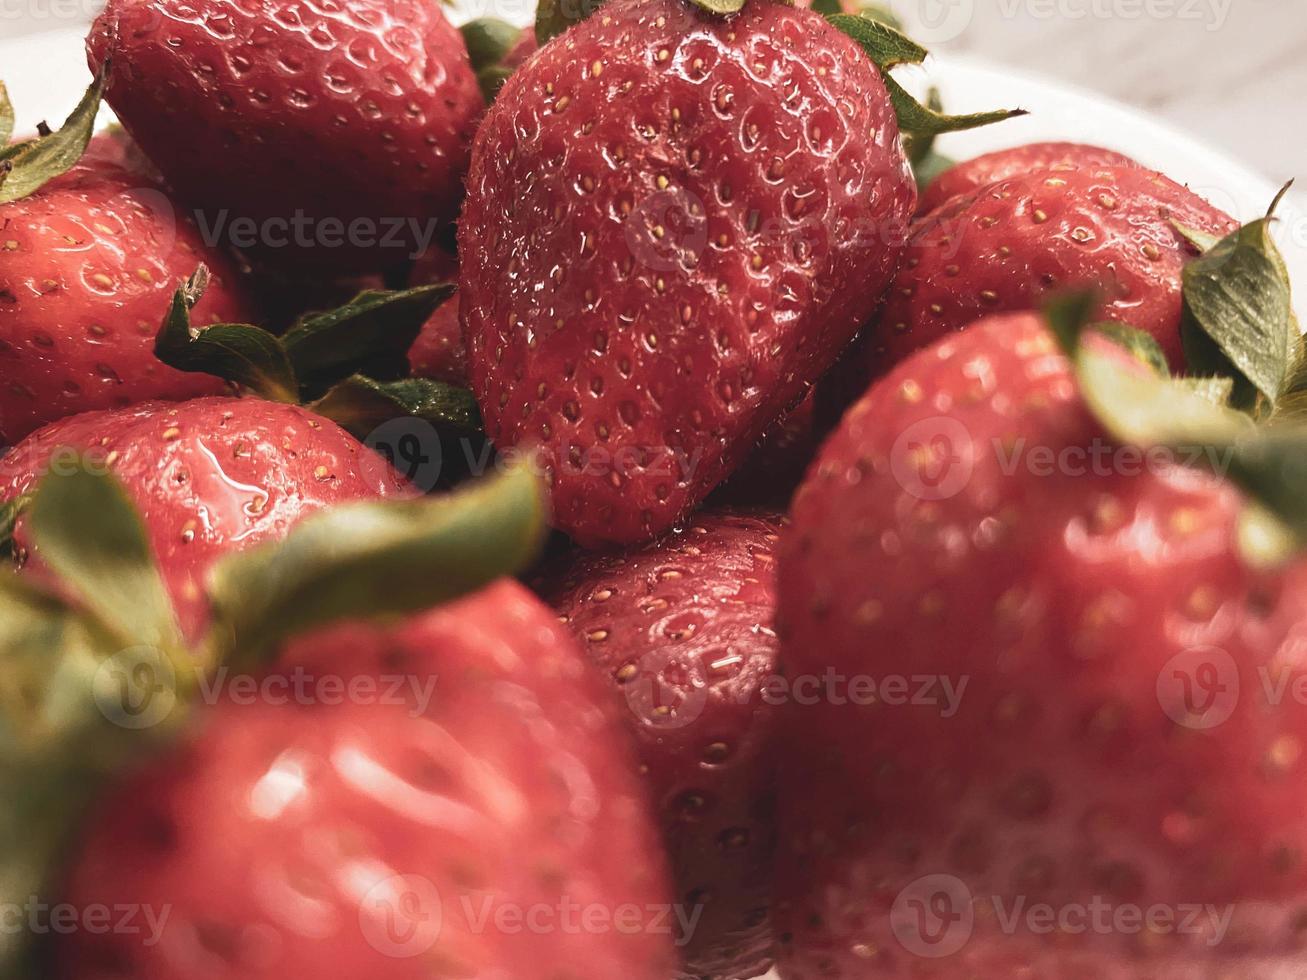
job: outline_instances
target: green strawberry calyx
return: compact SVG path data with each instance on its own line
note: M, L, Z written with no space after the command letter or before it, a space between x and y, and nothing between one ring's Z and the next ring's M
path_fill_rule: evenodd
M441 430L462 434L479 431L482 423L471 392L444 382L408 378L407 353L432 312L453 293L453 284L443 283L396 291L367 290L337 309L306 315L281 336L252 324L218 324L196 328L189 315L209 284L209 270L202 264L191 277L178 286L156 338L154 353L161 361L179 370L214 375L272 400L308 406L362 439L382 421L404 416L423 418Z
M259 670L272 662L287 638L343 620L378 620L409 614L467 594L526 567L539 551L547 528L544 488L530 465L522 462L459 492L412 501L356 504L325 511L294 527L285 540L226 559L210 578L213 626L197 648L184 643L143 525L121 485L87 461L83 466L45 476L23 511L25 531L55 583L15 575L0 577L0 794L0 833L23 844L0 852L0 901L20 908L34 895L45 896L94 800L122 774L163 750L204 721L203 694L208 679L225 666ZM35 935L10 930L0 937L0 979L39 977Z
M107 61L60 130L52 131L42 123L37 136L11 143L15 124L15 115L6 88L0 83L0 205L29 197L50 181L70 170L82 157L94 132L95 121L101 104L108 66Z
M1203 254L1186 264L1183 273L1183 308L1181 336L1189 371L1199 375L1226 376L1234 379L1233 405L1259 418L1271 415L1290 393L1302 358L1302 338L1293 310L1291 286L1287 266L1271 235L1277 209L1291 185L1286 185L1274 199L1264 217L1247 224L1221 240L1184 227L1176 229Z
M1250 518L1263 542L1274 541L1274 555L1281 558L1307 543L1307 426L1292 423L1262 424L1236 407L1238 382L1225 376L1171 378L1151 337L1118 324L1107 325L1090 323L1098 298L1095 293L1074 293L1056 298L1044 310L1050 329L1070 361L1086 404L1111 438L1144 449L1161 448L1194 465L1203 465L1239 488L1253 505ZM1142 367L1136 371L1123 369L1121 358L1090 338L1107 341L1134 356ZM1263 546L1249 560L1266 561L1270 552Z
M468 52L472 67L487 103L493 102L499 90L514 70L505 64L505 60L524 34L524 30L498 18L484 17L469 22L460 29Z

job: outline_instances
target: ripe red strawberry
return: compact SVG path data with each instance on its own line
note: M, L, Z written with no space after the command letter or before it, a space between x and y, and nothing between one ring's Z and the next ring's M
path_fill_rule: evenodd
M469 384L466 346L463 339L458 296L457 292L437 308L425 324L408 353L411 375L465 387ZM440 249L431 249L418 259L410 273L409 285L413 287L457 280L458 270L456 258ZM528 29L522 32L523 37L535 37Z
M158 362L153 353L155 335L178 282L203 262L213 270L212 286L196 310L199 324L249 320L255 315L236 265L205 244L194 225L180 216L151 174L134 163L131 150L112 136L96 137L82 161L29 196L0 206L0 426L0 446L14 443L45 423L79 412L123 406L151 399L181 400L224 391L224 382L210 376L181 373Z
M439 306L423 326L418 337L408 351L408 358L412 375L466 387L468 383L467 349L464 343L459 311L459 299L456 293Z
M61 897L75 907L136 908L167 916L155 936L79 931L56 943L57 976L83 980L260 980L293 976L323 980L426 980L438 976L542 980L576 976L667 980L674 964L664 865L644 800L606 700L573 642L522 587L504 581L467 598L390 626L359 624L329 627L295 640L272 676L306 676L312 693L320 681L384 692L397 677L403 691L340 699L312 696L288 703L240 702L233 683L194 737L117 788L92 812Z
M1182 267L1199 253L1176 228L1177 224L1221 238L1236 229L1236 222L1185 188L1159 174L1135 167L1099 167L1028 174L995 183L968 197L956 198L919 222L878 324L862 343L868 377L878 376L910 353L989 313L1033 309L1050 290L1095 286L1107 294L1100 313L1104 319L1127 322L1155 337L1173 368L1184 365L1180 331L1182 308Z
M1035 315L1009 315L983 321L900 364L850 411L799 494L780 556L779 617L787 677L833 677L825 697L785 714L777 917L784 978L919 976L1075 980L1291 976L1300 963L1301 897L1307 886L1302 747L1307 737L1307 707L1291 693L1304 680L1300 649L1307 630L1307 565L1254 566L1239 545L1244 499L1214 475L1117 446L1091 416L1065 359ZM881 696L899 681L896 697L847 698L858 679L872 679Z
M764 431L832 361L874 309L899 258L903 223L915 205L915 191L884 82L864 52L817 13L754 1L726 19L679 0L617 0L534 55L502 88L476 138L465 212L459 226L461 303L473 384L491 438L499 447L538 443L551 470L555 523L584 544L643 542L669 527L736 468Z
M232 242L250 238L236 221L252 219L256 244L240 246L278 266L359 273L402 264L457 212L472 130L484 106L462 39L437 4L400 0L344 0L326 7L299 0L273 5L239 6L208 0L113 0L98 19L87 44L92 70L110 63L105 94L126 128L185 200L199 208L216 233ZM286 225L300 217L306 222L299 231Z
M0 459L0 503L31 491L45 472L74 465L80 452L109 469L123 484L143 516L154 551L186 635L196 637L207 620L207 606L201 594L205 574L220 556L281 536L302 517L338 502L414 495L414 490L381 458L331 422L301 408L259 399L204 398L178 404L156 402L68 418L37 431ZM39 548L28 552L21 518L14 536L21 566L40 567Z
M772 425L740 467L714 494L713 500L741 506L774 506L786 510L793 494L801 482L825 435L832 426L823 424L819 407L824 394L816 387L801 402Z
M542 573L543 593L620 693L624 719L634 732L673 867L679 903L689 908L703 907L702 916L685 950L681 976L692 978L754 977L766 971L772 956L769 912L774 832L771 810L775 792L773 726L776 711L763 690L776 673L776 640L771 625L774 608L774 548L781 525L780 517L721 512L700 514L655 544L618 556L575 555Z
M924 214L934 210L955 196L974 193L993 183L1049 170L1094 169L1102 167L1132 167L1140 165L1123 154L1097 146L1065 142L1045 142L1023 145L986 154L955 165L935 179L922 194L918 210Z

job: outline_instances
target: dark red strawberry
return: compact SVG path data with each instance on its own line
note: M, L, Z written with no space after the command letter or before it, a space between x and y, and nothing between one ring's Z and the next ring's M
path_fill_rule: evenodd
M465 387L469 384L467 357L459 311L459 300L456 292L439 306L424 325L418 337L407 353L412 375ZM411 271L408 284L413 287L458 280L457 258L439 249L431 249L418 259ZM530 31L522 31L523 36L533 37Z
M1092 286L1104 291L1103 318L1127 322L1155 337L1173 368L1185 364L1181 343L1182 267L1199 253L1175 226L1180 225L1220 239L1238 226L1234 220L1165 176L1135 167L1100 167L1029 174L992 184L969 197L956 198L919 222L878 324L862 342L868 378L883 373L908 354L989 313L1031 309L1051 290Z
M281 537L303 516L344 501L412 496L416 492L381 458L330 421L301 408L260 399L203 398L176 405L158 402L71 417L37 431L0 459L0 501L8 501L32 490L43 474L75 466L82 452L117 476L140 511L186 635L196 637L208 619L201 591L206 573L220 556ZM28 550L21 518L15 536L20 564L40 568L40 549Z
M952 198L964 194L971 194L991 184L1048 170L1094 169L1102 167L1131 167L1140 165L1123 154L1097 146L1065 142L1046 142L1023 145L986 154L955 165L936 178L922 194L918 209L923 214L934 210Z
M184 217L127 146L111 136L97 137L81 162L31 195L0 205L0 445L12 444L45 423L80 412L123 406L151 399L181 400L224 391L225 383L214 377L179 372L162 364L153 354L154 337L178 282L204 261L214 273L209 292L195 311L199 324L247 320L256 316L236 265L205 244L195 226Z
M302 689L386 690L395 678L394 699L308 697L278 704L224 694L198 734L112 791L89 818L62 897L75 907L133 907L164 917L156 931L138 934L78 932L57 942L58 976L83 980L259 980L292 976L325 980L428 980L436 976L543 980L574 976L666 980L673 968L673 930L663 864L645 801L610 711L580 652L538 601L506 581L462 600L391 626L360 624L329 627L295 641L271 677L309 679Z
M822 424L819 407L823 395L820 386L810 392L797 406L777 420L765 434L738 470L714 493L713 500L741 506L772 506L787 510L791 496L801 482L825 435L832 426Z
M797 500L780 556L779 615L787 678L826 677L823 696L784 715L778 913L785 978L967 977L971 980L1140 980L1229 976L1255 980L1291 975L1301 960L1301 909L1307 876L1303 778L1307 706L1293 694L1305 681L1300 649L1307 634L1307 564L1270 564L1247 549L1252 515L1234 487L1169 455L1120 445L1090 413L1070 366L1039 317L993 317L906 360L865 395L825 447Z
M456 215L472 130L484 106L462 39L438 5L405 0L344 0L326 7L299 0L273 5L235 6L210 0L113 0L98 19L87 44L93 70L109 64L105 94L124 125L185 201L200 209L216 236L280 267L358 273L404 264Z
M744 978L765 973L772 957L769 909L774 832L771 810L775 794L773 727L775 711L764 690L776 673L776 641L771 625L774 608L774 548L782 522L778 516L722 512L700 514L655 544L618 556L573 555L541 574L542 591L620 694L624 717L635 735L673 866L679 903L703 911L684 951L682 976L689 978Z
M817 13L755 0L726 19L679 0L616 0L532 57L502 88L477 136L460 236L460 295L473 384L491 438L500 447L538 443L550 468L557 525L586 545L642 542L671 526L738 465L770 424L824 371L872 312L899 258L903 223L915 205L915 190L884 81L864 51Z

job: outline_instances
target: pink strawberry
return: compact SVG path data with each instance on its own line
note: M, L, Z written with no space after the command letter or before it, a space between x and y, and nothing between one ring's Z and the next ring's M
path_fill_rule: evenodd
M154 338L178 282L203 262L213 270L212 286L196 311L199 324L247 320L254 316L247 290L235 265L203 242L195 226L181 215L128 146L111 136L96 137L82 161L29 196L0 205L0 421L0 445L12 444L45 423L80 412L124 406L151 399L181 400L225 391L225 383L214 377L179 372L160 363L153 354Z
M56 942L56 976L79 980L262 980L289 976L325 980L426 980L438 976L553 980L567 976L667 980L673 967L673 937L663 862L623 739L579 650L537 601L510 581L393 625L349 624L322 629L294 641L271 678L308 678L320 699L238 701L234 680L196 735L119 786L94 809L73 859L61 899L75 906L142 910L140 933L78 931ZM392 695L331 699L327 681L346 690L392 691ZM157 917L154 932L144 928L149 911Z
M1095 169L1106 167L1132 167L1140 165L1123 154L1097 146L1064 142L1047 142L1023 145L983 155L954 166L935 179L921 196L918 212L929 213L954 197L979 191L991 184L1048 170Z
M82 414L57 422L34 433L0 459L0 503L32 491L43 473L74 465L80 453L88 453L122 482L141 513L186 635L196 637L207 620L207 608L201 592L207 570L223 555L283 536L301 517L344 501L412 496L416 492L381 458L330 421L298 407L258 399L204 398L179 404L145 403L130 408ZM20 565L40 566L40 549L28 551L21 518L15 536Z
M1177 228L1177 224L1220 238L1237 228L1233 219L1166 177L1140 168L1120 166L1048 171L1003 180L965 197L956 198L920 221L877 325L863 341L866 378L878 376L910 353L988 313L1031 309L1051 290L1095 285L1107 294L1100 313L1106 319L1128 322L1154 336L1173 367L1184 365L1181 341L1182 267L1199 253Z
M360 273L402 264L456 215L471 134L484 105L462 39L437 4L400 0L343 0L325 7L301 0L273 5L237 5L211 0L113 0L97 20L87 45L93 71L109 64L105 95L125 126L184 199L199 208L216 234L283 268ZM287 224L303 219L299 231Z
M688 978L749 978L765 972L772 958L769 910L774 833L771 810L775 789L772 733L775 713L763 690L776 672L776 641L771 626L774 604L773 551L782 522L777 516L703 512L656 543L616 557L576 554L542 573L543 593L622 696L623 713L635 736L672 862L679 901L689 908L702 907L702 916L686 947L681 975Z
M502 88L476 138L460 237L460 295L473 384L491 438L501 448L538 443L550 468L556 524L585 545L644 542L672 525L737 467L768 426L826 369L873 310L898 261L903 225L915 204L915 190L884 81L860 47L816 13L756 0L726 19L679 0L617 0L534 55Z
M867 393L828 442L797 500L780 555L779 622L788 679L826 677L823 697L785 713L777 922L784 978L966 977L970 980L1144 980L1221 977L1261 980L1291 975L1301 962L1301 903L1307 881L1302 748L1307 738L1307 708L1290 693L1305 680L1299 651L1307 634L1307 563L1255 564L1241 546L1247 516L1242 495L1213 475L1112 442L1087 409L1076 380L1039 317L1025 314L993 317L906 360Z

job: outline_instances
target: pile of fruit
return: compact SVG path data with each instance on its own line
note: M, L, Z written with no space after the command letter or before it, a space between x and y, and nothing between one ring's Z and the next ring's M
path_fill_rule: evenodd
M0 978L92 980L742 980L775 969L784 980L1287 980L1307 974L1307 454L1307 372L1273 214L1245 225L1121 153L1073 144L1026 145L956 165L935 152L936 135L1005 121L1016 109L956 117L909 94L892 73L927 53L877 11L754 0L545 0L533 31L481 19L456 30L433 0L110 0L86 44L94 82L62 128L20 135L0 86L0 446L0 781ZM122 126L94 132L102 101Z

